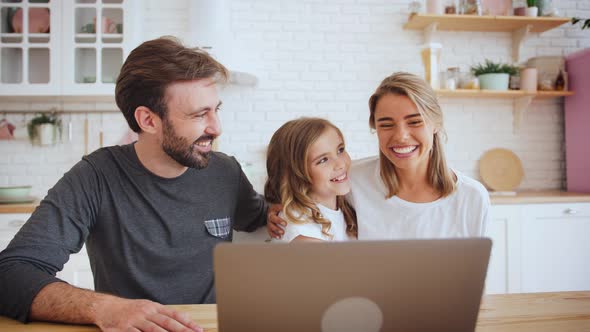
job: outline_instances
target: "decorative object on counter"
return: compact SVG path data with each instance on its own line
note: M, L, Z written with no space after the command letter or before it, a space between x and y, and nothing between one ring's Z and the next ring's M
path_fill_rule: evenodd
M28 33L48 33L50 30L50 13L48 8L28 8ZM23 8L18 8L12 17L11 24L12 28L15 33L23 33Z
M61 121L55 111L50 113L42 113L33 118L27 125L30 142L34 145L39 145L43 146L54 145L57 141L58 136L61 136Z
M512 6L512 0L482 0L483 11L485 15L498 16L509 16L511 12Z
M428 14L433 14L440 15L444 14L443 0L427 0L426 3L426 9Z
M530 68L525 68L521 69L520 76L521 77L520 82L520 90L529 91L536 91L537 89L537 80L538 72L536 68L528 67Z
M526 16L531 17L537 17L538 15L538 10L539 10L537 6L537 0L527 0Z
M484 64L479 64L471 67L471 71L478 78L481 89L492 90L508 90L509 86L509 81L510 75L516 75L518 72L518 67L507 64L495 63L488 59L486 59Z
M526 6L522 7L518 7L514 8L514 15L517 16L526 16Z
M566 75L568 74L563 72L565 71L561 70L560 70L555 82L555 87L554 87L556 91L563 91L567 90L566 85Z
M483 9L482 5L481 0L461 0L461 3L459 12L460 14L471 15L475 15L482 16L483 14Z
M437 89L440 87L439 76L439 66L441 53L442 49L442 45L438 43L431 43L425 45L421 51L422 59L425 69L425 80L430 83L430 84L433 89Z
M95 27L94 23L89 23L82 26L80 31L83 33L90 33L94 34L96 31L95 32Z
M583 21L583 24L581 24L581 28L582 30L588 28L590 28L590 19L579 18L577 17L573 17L571 21L572 25L576 25L578 22Z
M0 187L0 204L4 204L25 203L33 202L36 198L30 196L30 193L33 186L27 185L25 186L4 186Z
M14 131L16 127L6 119L2 119L1 121L0 119L0 140L9 140L14 139Z
M482 182L490 189L496 191L514 191L522 181L524 175L524 171L520 160L516 154L510 150L502 148L497 148L486 151L479 161L479 169Z

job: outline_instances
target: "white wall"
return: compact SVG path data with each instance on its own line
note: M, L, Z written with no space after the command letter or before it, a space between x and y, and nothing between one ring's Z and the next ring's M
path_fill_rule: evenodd
M377 154L376 136L369 132L367 100L380 81L390 73L401 70L424 74L419 54L423 38L422 32L401 29L407 18L409 1L395 0L259 0L235 0L227 2L231 15L232 46L242 62L247 64L260 81L256 87L228 87L222 91L224 107L221 113L224 133L220 139L220 150L236 156L241 161L253 163L258 175L263 167L264 148L273 132L287 120L304 115L326 117L340 127L345 134L349 151L354 158ZM564 163L563 106L561 99L534 101L518 132L513 132L512 101L506 100L441 99L449 138L447 146L448 159L453 167L478 179L478 159L488 148L501 147L512 149L522 159L526 178L519 189L559 189L564 187L565 175ZM48 148L32 147L26 140L0 141L0 185L33 183L36 194L43 195L52 184L82 156L84 149L82 134L84 114L72 115L75 130L74 141ZM465 72L470 65L487 58L510 62L511 48L511 33L452 32L439 32L443 46L442 67L459 66ZM155 1L144 1L145 26L144 37L150 39L166 34L175 35L189 42L189 0ZM525 58L542 55L565 55L590 46L590 31L568 25L533 37L526 41L523 48ZM100 128L105 132L105 144L116 144L124 132L125 124L122 116L115 113L91 114L90 150L97 147ZM561 1L554 1L562 15L590 17L590 1ZM0 109L48 109L49 105L42 103L0 103ZM76 109L107 109L115 106L100 104L64 105ZM22 122L22 115L8 115L9 119Z

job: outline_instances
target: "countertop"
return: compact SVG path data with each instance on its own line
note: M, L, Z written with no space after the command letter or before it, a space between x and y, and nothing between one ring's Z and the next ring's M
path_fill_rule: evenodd
M560 191L525 191L521 192L518 192L514 195L498 195L492 194L490 195L491 203L495 205L506 204L526 204L549 203L567 203L590 202L590 193L576 193ZM0 204L0 213L32 213L40 201L36 201L32 203L18 204Z
M579 292L541 293L489 295L483 297L476 328L477 332L501 332L532 331L538 332L553 331L590 331L590 291ZM0 331L27 332L73 332L100 331L96 326L86 326L44 323L38 322L25 324L0 316ZM208 332L217 331L217 322L216 305L183 305L179 306L169 306L179 311L185 312Z

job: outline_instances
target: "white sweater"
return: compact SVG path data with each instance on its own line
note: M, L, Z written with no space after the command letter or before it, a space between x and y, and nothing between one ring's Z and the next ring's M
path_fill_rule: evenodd
M488 192L481 183L453 170L457 177L457 190L450 195L432 202L424 203L415 203L403 200L396 196L386 199L387 189L380 176L379 157L372 157L352 162L350 173L352 191L348 198L356 209L358 224L358 240L365 240L408 239L420 238L480 237L484 235L489 216L490 201Z

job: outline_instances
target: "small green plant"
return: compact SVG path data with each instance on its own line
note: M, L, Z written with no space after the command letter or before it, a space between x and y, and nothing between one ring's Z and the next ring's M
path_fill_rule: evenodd
M576 25L578 22L582 21L584 22L582 25L582 30L588 28L590 28L590 19L585 19L581 18L573 17L571 21L572 25Z
M484 74L495 73L504 73L508 74L512 76L519 74L519 67L501 63L495 63L490 60L486 59L484 64L481 63L471 67L471 70L475 76L479 76Z
M33 141L37 138L37 132L36 127L43 124L52 124L56 127L61 135L61 121L55 112L51 113L41 113L30 120L27 125L27 129L30 140Z
M527 0L527 6L530 7L536 7L537 5L537 0Z

